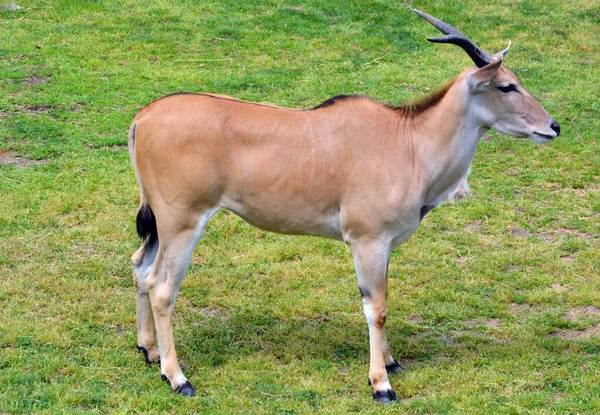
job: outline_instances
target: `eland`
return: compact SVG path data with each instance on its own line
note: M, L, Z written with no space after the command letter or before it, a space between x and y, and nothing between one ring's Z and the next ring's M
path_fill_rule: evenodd
M351 250L369 333L370 357L369 379L375 401L386 404L398 400L387 375L402 370L391 354L385 329L388 291L387 270L391 251L415 232L425 215L449 197L464 193L469 169L480 139L489 128L516 137L527 137L538 143L550 142L560 134L559 125L521 84L515 75L501 64L508 49L491 56L453 27L423 12L413 10L445 35L427 40L460 46L475 63L432 95L411 105L394 106L363 96L336 96L307 111L248 102L217 94L174 94L150 103L135 116L129 131L129 152L142 197L137 218L137 233L146 240L132 257L139 348L148 363L160 362L162 377L178 394L195 396L195 388L182 373L175 350L172 321L175 302L194 249L209 219L220 209L228 209L258 228L277 233L320 236L345 242Z

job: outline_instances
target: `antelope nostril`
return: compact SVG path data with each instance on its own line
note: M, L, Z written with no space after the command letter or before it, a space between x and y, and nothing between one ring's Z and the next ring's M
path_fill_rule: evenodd
M553 121L553 123L551 125L552 130L556 132L557 136L557 138L560 134L560 128L559 124L555 121Z

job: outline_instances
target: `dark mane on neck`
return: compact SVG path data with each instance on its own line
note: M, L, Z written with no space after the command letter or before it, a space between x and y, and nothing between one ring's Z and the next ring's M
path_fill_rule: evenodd
M310 109L313 110L329 107L334 105L340 102L352 99L358 99L362 97L359 95L338 95L324 101L320 104Z
M455 83L456 79L454 79L432 94L412 103L396 106L388 104L384 104L389 108L400 113L404 116L410 118L415 117L438 105L450 89Z
M386 103L379 103L382 105L400 114L405 117L412 118L417 116L438 105L455 82L457 80L454 79L434 93L413 103L396 106ZM345 101L354 100L369 100L373 102L378 102L365 95L353 94L355 95L341 95L335 96L310 109L311 110L316 110L331 107Z

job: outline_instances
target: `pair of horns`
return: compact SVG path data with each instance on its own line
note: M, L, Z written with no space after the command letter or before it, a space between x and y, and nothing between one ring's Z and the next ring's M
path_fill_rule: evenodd
M468 54L475 64L476 66L480 68L487 65L497 58L492 57L480 48L472 41L460 32L448 24L434 17L416 9L413 9L414 12L426 20L443 33L446 35L444 36L432 38L427 38L428 41L438 43L447 43L454 44L460 47ZM510 47L510 40L508 47L499 54L502 59Z

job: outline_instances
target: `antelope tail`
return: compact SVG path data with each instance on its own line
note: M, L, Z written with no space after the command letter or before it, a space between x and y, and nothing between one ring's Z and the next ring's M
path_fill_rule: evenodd
M158 239L156 220L155 216L146 196L145 191L140 180L135 159L135 137L137 124L134 122L130 129L128 148L132 164L137 178L140 191L140 205L136 219L136 227L138 235L143 238L149 237L149 243Z

